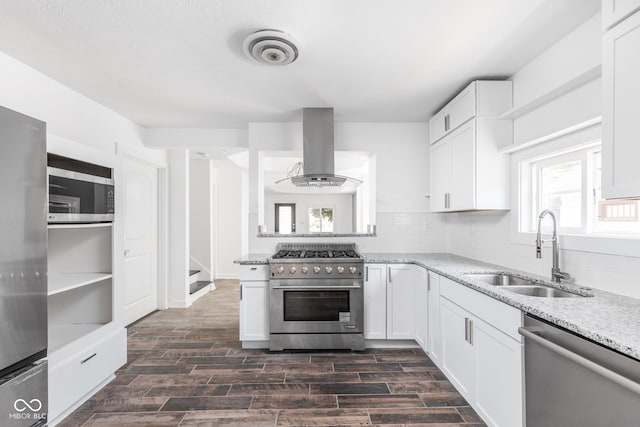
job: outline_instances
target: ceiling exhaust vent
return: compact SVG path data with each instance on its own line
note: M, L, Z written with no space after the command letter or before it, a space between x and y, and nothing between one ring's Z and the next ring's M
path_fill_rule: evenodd
M263 64L272 65L286 65L292 63L298 58L299 52L295 42L289 34L278 30L269 30L265 29L252 33L244 40L243 49L247 56Z

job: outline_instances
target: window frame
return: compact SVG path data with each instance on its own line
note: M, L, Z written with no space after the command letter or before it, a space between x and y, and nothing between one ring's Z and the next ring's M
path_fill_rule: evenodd
M334 206L329 206L323 205L325 206L309 206L307 210L307 216L308 224L307 228L309 234L330 234L335 233L336 225L335 219L336 217L336 210ZM322 217L322 209L331 209L332 213L332 231L322 231L322 219L321 222L321 231L311 231L311 226L310 211L315 209L319 209L321 213L321 219Z
M511 153L511 176L517 178L512 180L511 192L510 239L511 243L529 247L526 254L530 252L532 257L535 256L535 246L536 232L522 231L521 222L521 190L523 183L527 178L521 169L520 164L524 161L556 154L576 146L599 143L602 138L601 124L598 123L544 142ZM560 249L601 254L629 256L637 257L640 252L640 234L609 234L605 233L589 234L567 234L560 232ZM550 239L545 238L544 248L551 248ZM548 233L544 233L548 238Z

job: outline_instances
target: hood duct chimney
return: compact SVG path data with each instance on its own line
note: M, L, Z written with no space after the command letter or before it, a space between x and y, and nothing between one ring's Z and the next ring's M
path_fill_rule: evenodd
M304 174L286 178L277 182L277 184L287 182L300 187L339 187L348 182L356 186L363 182L353 178L335 175L334 126L333 108L303 108L303 164Z

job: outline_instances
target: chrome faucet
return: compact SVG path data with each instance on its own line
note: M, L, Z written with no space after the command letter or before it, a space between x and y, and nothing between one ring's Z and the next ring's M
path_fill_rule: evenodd
M559 267L559 252L557 228L557 223L555 215L551 210L547 209L542 211L539 216L538 221L536 244L536 256L538 259L542 258L542 245L544 242L541 237L541 223L543 218L548 215L552 218L553 226L552 242L553 256L551 275L551 280L558 283L562 280L567 280L571 278L570 273L562 272Z

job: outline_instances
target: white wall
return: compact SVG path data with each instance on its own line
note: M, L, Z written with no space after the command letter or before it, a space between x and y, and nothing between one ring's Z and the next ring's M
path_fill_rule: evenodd
M243 185L245 181L243 169L229 161L214 161L216 198L215 202L216 230L216 250L217 255L216 268L216 278L239 278L239 266L233 262L243 256L243 245L242 240L243 232L242 227L245 222L242 217L243 203Z
M309 233L308 208L329 207L334 208L334 233L353 233L353 196L350 194L319 194L315 195L303 194L293 194L267 193L265 196L265 223L269 232L274 232L275 220L275 203L295 203L296 207L296 216L295 220L297 233Z
M166 151L145 148L145 129L117 113L77 92L0 51L0 105L46 122L48 138L51 143L56 144L58 151L62 147L69 148L69 156L81 152L84 158L95 157L96 164L102 162L119 168L118 160L122 154L139 158L158 165L166 165ZM124 298L123 279L124 256L114 256L114 300L115 322L123 321ZM124 239L123 212L117 210L114 226L114 254L124 254ZM116 187L116 202L122 201L123 193ZM166 234L166 228L160 231L159 240L164 241ZM161 263L166 261L163 251L159 253ZM159 279L162 283L165 278L162 269ZM167 212L160 212L159 218L163 218ZM121 177L120 171L116 169L116 177Z
M544 248L543 259L536 259L534 237L530 242L520 243L513 237L517 216L515 209L518 200L512 200L513 209L509 212L486 212L449 214L445 215L448 234L448 250L453 253L549 277L552 263L550 249ZM594 67L600 60L600 15L596 15L519 71L512 78L514 85L514 98L518 106L545 93L566 81ZM595 243L599 250L587 252L586 248L561 250L561 269L571 274L578 283L634 297L640 298L640 257L613 255L607 252L606 246ZM548 103L516 120L513 131L528 138L539 137L563 127L571 126L589 117L599 116L601 110L600 91L600 79L596 79L554 101ZM511 182L517 186L518 177L512 173Z
M189 244L190 268L200 270L199 280L211 280L215 279L214 262L214 214L212 168L211 160L206 159L191 159L189 169Z
M9 56L0 51L0 105L47 122L47 132L83 144L115 154L115 143L137 148L149 155L155 156L154 150L144 148L145 129L124 117Z
M441 216L428 213L428 167L429 157L427 123L335 123L335 149L341 151L356 151L374 153L375 167L372 171L373 187L377 189L370 201L376 208L376 219L370 222L377 224L377 237L361 237L331 238L336 242L356 242L362 252L411 252L442 251L446 250L446 227ZM258 218L259 205L264 203L264 195L259 191L261 174L259 168L258 156L260 151L285 150L302 151L302 123L250 123L249 129L250 180L249 199L249 253L273 253L278 242L297 242L306 241L327 242L327 237L309 238L256 238L257 225L264 223L265 218Z

